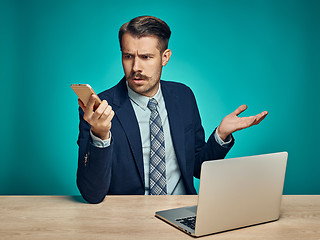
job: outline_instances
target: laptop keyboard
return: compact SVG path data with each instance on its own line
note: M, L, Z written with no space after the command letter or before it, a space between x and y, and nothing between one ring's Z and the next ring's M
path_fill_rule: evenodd
M176 221L177 221L186 226L194 230L195 230L195 228L196 216L192 216L194 217L189 217L176 219Z

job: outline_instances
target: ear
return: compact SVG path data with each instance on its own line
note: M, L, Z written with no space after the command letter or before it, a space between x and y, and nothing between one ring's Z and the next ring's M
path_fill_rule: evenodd
M171 50L170 49L166 49L162 54L162 66L165 66L168 62L172 54Z

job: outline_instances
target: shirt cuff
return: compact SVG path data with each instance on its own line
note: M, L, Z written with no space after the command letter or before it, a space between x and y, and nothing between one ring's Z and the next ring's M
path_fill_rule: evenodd
M100 148L102 148L109 147L111 142L111 130L110 133L110 138L105 140L103 140L96 136L92 133L91 128L90 130L90 134L92 141L93 146Z
M214 133L214 135L215 139L218 144L223 147L229 147L227 146L231 143L232 139L231 134L226 137L225 141L222 140L218 134L216 130Z

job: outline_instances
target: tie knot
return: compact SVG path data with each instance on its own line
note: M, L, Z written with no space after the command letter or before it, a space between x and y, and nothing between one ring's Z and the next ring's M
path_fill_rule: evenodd
M157 100L153 98L149 100L147 107L152 111L156 110L156 108L158 104Z

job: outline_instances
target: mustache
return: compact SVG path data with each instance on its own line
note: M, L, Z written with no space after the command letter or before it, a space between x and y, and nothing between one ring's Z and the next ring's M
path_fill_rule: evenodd
M133 78L138 78L146 80L147 80L151 79L149 77L138 72L135 72L131 74L130 75L128 78L130 80L135 79Z

